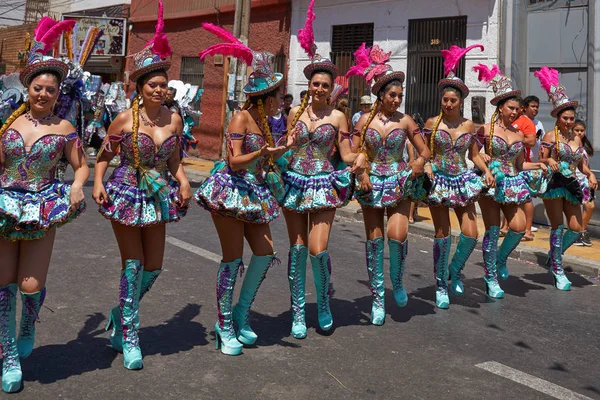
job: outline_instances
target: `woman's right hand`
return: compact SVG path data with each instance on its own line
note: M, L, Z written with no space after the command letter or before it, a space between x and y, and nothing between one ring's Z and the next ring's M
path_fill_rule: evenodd
M432 168L431 163L427 163L424 167L424 171L425 173L433 183L434 180L434 174Z
M359 190L363 191L363 192L367 193L371 192L373 187L368 173L364 172L358 176Z
M97 204L101 206L110 201L109 200L109 199L104 186L102 183L98 183L100 184L94 184L93 190L92 197Z
M559 165L557 161L551 158L548 158L547 161L548 168L549 168L555 173L559 171Z
M489 165L491 158L487 153L480 153L480 156L483 161L487 164Z

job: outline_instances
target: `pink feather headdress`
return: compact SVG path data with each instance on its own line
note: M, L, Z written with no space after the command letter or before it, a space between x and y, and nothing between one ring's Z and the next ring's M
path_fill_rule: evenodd
M221 54L225 55L229 55L241 60L250 66L254 58L252 50L241 42L241 41L228 31L211 23L203 23L202 26L204 29L225 41L226 42L213 45L204 50L199 53L200 59L204 60L207 55Z
M478 72L478 80L483 82L488 83L497 75L501 73L498 66L494 64L491 69L486 65L481 63L473 67L473 71Z
M442 55L444 59L444 72L445 76L452 74L454 74L459 65L460 60L470 51L475 48L479 48L484 52L484 46L480 44L475 44L466 48L462 48L454 45L447 49L441 51Z
M164 31L164 7L163 2L159 0L159 10L157 18L157 24L155 30L155 35L152 40L147 43L145 47L151 46L154 53L158 55L162 59L166 59L172 55L172 49L170 45L167 37Z
M549 94L550 94L553 88L559 86L559 74L557 70L544 66L538 71L534 72L534 76L538 78L543 89Z
M35 61L39 61L43 54L49 51L64 32L72 30L75 25L76 21L70 20L56 21L49 17L45 16L39 21L38 25L34 31L34 41L31 48L28 62L30 63Z
M386 53L377 45L375 45L371 48L367 48L365 42L354 52L355 61L355 65L348 70L346 77L357 75L363 76L369 85L371 84L373 80L383 75L392 69L390 65L387 64L391 56L391 52Z
M534 76L538 78L543 89L547 92L549 99L553 104L553 109L550 116L556 117L561 110L571 107L577 108L579 104L578 101L570 100L566 92L565 87L560 85L559 80L559 72L555 69L544 66L538 71L534 72Z
M308 7L306 20L303 28L298 30L298 34L297 37L300 45L311 59L316 55L317 48L314 39L313 22L316 16L314 12L314 1L316 0L311 0Z
M513 89L513 87L511 79L503 74L502 73L497 65L493 65L491 69L486 65L480 63L473 67L473 71L478 72L478 80L487 83L487 85L492 87L494 95L490 102L493 105L498 105L498 103L504 99L515 97L522 93L518 90Z

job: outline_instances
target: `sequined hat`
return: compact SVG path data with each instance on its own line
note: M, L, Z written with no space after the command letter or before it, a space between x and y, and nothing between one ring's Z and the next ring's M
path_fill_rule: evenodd
M207 55L221 54L232 56L253 67L253 72L249 75L247 84L243 88L244 93L251 96L254 96L270 92L283 82L283 74L273 72L272 67L274 56L268 52L257 52L253 51L232 34L224 29L213 24L203 22L202 27L226 42L212 45L199 53L200 59L204 60Z
M159 9L154 38L146 44L142 50L127 57L133 59L133 67L129 77L131 81L135 82L142 76L148 73L161 70L166 72L171 67L171 63L169 59L172 54L172 50L167 37L164 31L164 17L163 19L164 9L163 2L159 0Z
M377 96L380 90L390 81L397 80L403 83L405 79L405 74L401 71L393 71L393 68L387 63L390 58L391 52L385 53L377 44L371 48L367 48L365 42L354 52L355 61L355 65L350 68L346 76L358 75L363 76L370 86L374 80L371 90L372 94Z
M339 74L339 70L333 62L327 58L322 56L317 53L317 47L314 40L313 21L316 16L314 13L314 0L311 0L307 12L307 16L304 27L298 31L297 39L300 45L305 51L309 57L311 61L304 69L304 75L309 81L314 73L324 71L330 73L334 80Z
M479 73L478 80L486 83L492 87L495 96L489 102L494 106L496 106L503 100L516 97L521 95L521 91L513 89L512 83L511 79L503 74L502 73L497 65L493 65L491 69L481 63L473 67L474 71Z
M463 99L469 96L469 89L463 81L463 80L455 75L457 69L460 61L466 54L468 52L475 48L479 48L484 51L483 45L479 44L475 44L466 48L462 48L458 46L452 46L448 49L441 51L444 59L444 73L447 77L438 81L438 86L441 92L448 87L454 88L460 91Z
M43 17L39 22L37 27L34 32L34 39L29 54L27 65L20 74L20 81L24 86L28 86L34 76L39 73L46 71L58 74L60 83L64 80L69 71L68 65L61 61L52 57L43 55L51 50L54 44L60 37L62 33L72 30L75 24L73 20L56 21L49 17Z
M551 112L551 116L556 118L561 111L568 108L577 108L579 104L577 101L569 99L566 93L566 89L559 84L559 74L557 70L543 66L539 71L534 72L534 74L540 81L542 88L547 92L549 99L553 104L553 109Z

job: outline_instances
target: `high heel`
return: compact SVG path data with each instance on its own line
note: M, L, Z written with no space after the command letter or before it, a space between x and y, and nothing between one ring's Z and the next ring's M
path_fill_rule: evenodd
M509 276L509 272L507 266L507 260L509 256L519 244L525 232L515 232L510 229L505 236L497 252L496 265L498 275L502 280L506 280Z
M448 294L448 287L447 283L448 279L448 261L450 252L451 240L450 236L443 238L434 238L433 252L434 262L434 273L436 280L436 307L443 309L448 309L450 302Z
M465 265L469 257L472 253L477 243L477 238L474 238L466 236L461 232L459 237L459 241L456 250L449 267L451 279L450 289L454 295L460 296L464 294L464 287L461 278L461 272Z
M397 241L389 238L388 245L390 253L390 278L392 283L394 299L398 307L405 307L408 301L408 296L403 285L403 275L405 266L405 262L408 250L408 242L406 238L404 242Z
M290 247L288 259L288 278L290 290L292 319L292 326L291 333L294 338L301 339L305 338L307 333L305 318L305 292L306 270L306 265L308 254L308 250L305 245L297 244Z
M504 293L499 284L497 278L497 263L496 265L498 246L498 242L500 235L500 226L490 226L490 228L486 231L483 239L482 246L484 265L484 280L486 287L486 293L490 298L500 299L504 297Z
M310 257L315 285L317 294L317 304L319 325L322 331L330 331L333 325L333 320L330 308L330 288L331 262L327 249L315 256L311 255Z
M238 272L241 266L243 270L243 263L241 258L228 262L221 262L217 277L217 284L216 288L218 320L215 325L216 346L223 354L235 356L242 353L243 345L238 340L233 326L232 313L232 299Z
M46 288L44 288L40 291L35 293L27 294L21 291L22 309L19 337L18 336L17 345L20 358L27 358L31 353L34 347L35 337L35 324L38 320L38 316L46 295Z
M554 285L557 289L564 291L569 291L572 284L566 276L562 264L562 256L564 247L563 242L563 232L564 226L560 225L556 230L552 230L550 236L549 268L553 277Z
M141 287L142 273L142 267L139 260L128 259L125 263L125 269L122 273L120 287L120 305L123 352L123 364L126 369L136 370L143 368L142 353L139 344L138 330L139 328L139 319L138 315L139 309L139 300Z
M0 287L0 343L2 350L2 390L7 393L13 393L19 391L22 386L22 374L17 345L16 334L16 294L19 287L15 282L6 286Z
M265 278L268 270L276 262L280 262L273 253L272 255L262 256L252 255L251 261L247 269L240 294L238 302L233 309L233 319L238 328L238 334L237 338L240 343L247 345L253 345L256 341L258 337L251 327L248 321L249 311L255 299L261 284Z
M366 259L367 270L369 278L370 289L372 293L373 298L371 314L371 322L375 325L383 325L385 321L385 302L384 298L385 294L384 278L383 273L383 262L384 242L382 237L379 237L372 240L367 240L365 243Z

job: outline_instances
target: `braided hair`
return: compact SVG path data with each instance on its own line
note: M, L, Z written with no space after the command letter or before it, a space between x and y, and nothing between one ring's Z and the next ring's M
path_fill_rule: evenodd
M262 131L267 143L269 147L274 147L274 141L271 133L266 114L264 108L263 100L259 98L257 102L257 109L262 127ZM269 165L272 169L274 166L274 160L272 154L269 158Z
M310 93L308 90L303 98L299 108L295 115L291 125L293 129L298 122L301 116L304 112L308 105L308 104L310 97Z
M366 157L365 143L365 140L366 132L375 115L377 114L379 106L380 106L380 101L378 97L373 105L368 118L360 133L360 138L359 153L364 153Z
M0 137L2 137L4 133L15 120L20 116L26 112L28 105L27 103L23 103L7 118L5 122L0 129Z
M490 124L489 136L488 151L487 151L490 157L492 156L493 146L493 142L492 144L493 139L495 122L497 120L499 111L499 106L498 106L495 111L492 115L491 119Z
M436 134L443 117L443 110L440 110L440 112L437 118L432 131L429 142L430 154L430 158L433 159L435 155L435 136Z
M132 147L134 158L134 168L139 169L140 165L139 146L138 142L139 132L139 114L140 98L140 94L134 98L132 105L132 114L133 118L132 131Z

